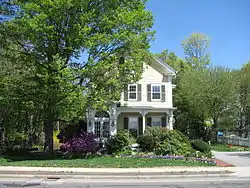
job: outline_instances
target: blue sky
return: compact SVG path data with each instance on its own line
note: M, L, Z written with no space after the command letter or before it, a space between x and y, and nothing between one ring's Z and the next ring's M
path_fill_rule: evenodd
M158 53L166 49L174 52L180 57L184 57L183 50L181 46L182 40L188 37L192 32L198 32L206 34L211 40L209 51L211 55L211 60L213 65L221 65L233 68L239 68L250 59L250 24L249 20L250 16L250 0L148 0L147 5L147 9L151 10L155 19L154 30L156 30L156 39L151 46L151 52Z

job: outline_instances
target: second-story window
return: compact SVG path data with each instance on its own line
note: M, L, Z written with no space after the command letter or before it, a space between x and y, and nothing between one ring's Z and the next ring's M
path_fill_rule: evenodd
M161 85L151 85L152 89L151 87L151 91L152 93L151 94L152 100L160 100L161 98Z
M131 99L136 100L137 98L137 85L135 84L129 84L128 87L128 99Z

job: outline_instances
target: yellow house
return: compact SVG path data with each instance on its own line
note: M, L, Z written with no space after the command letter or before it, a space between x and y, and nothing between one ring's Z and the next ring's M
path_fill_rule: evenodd
M172 89L176 86L172 84L172 80L176 75L176 71L160 59L155 57L149 64L143 63L144 71L142 75L142 79L135 83L128 84L125 88L121 96L121 98L118 104L114 104L108 108L110 109L104 117L96 117L96 114L94 110L88 110L87 117L88 126L87 127L88 132L94 132L99 137L104 138L117 133L117 131L127 129L136 136L144 133L146 125L147 126L167 127L169 129L173 129L173 112L175 109L173 105Z

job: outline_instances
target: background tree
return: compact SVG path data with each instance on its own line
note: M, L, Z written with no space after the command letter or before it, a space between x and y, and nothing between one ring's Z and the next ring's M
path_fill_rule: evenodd
M249 132L250 118L250 62L248 62L237 72L238 74L239 81L238 88L239 106L240 112L239 117L240 115L239 128L239 132L241 136L244 134L245 137L247 137Z
M186 39L182 42L182 44L184 51L186 61L192 66L195 67L204 67L210 64L210 56L208 52L209 44L209 39L206 35L199 33L193 33Z
M219 126L219 122L220 118L222 118L224 114L229 112L234 106L236 102L236 84L234 75L229 69L222 67L211 67L207 69L192 69L184 73L181 79L179 84L183 94L186 98L191 108L199 112L203 112L207 120L211 119L214 127L216 130Z

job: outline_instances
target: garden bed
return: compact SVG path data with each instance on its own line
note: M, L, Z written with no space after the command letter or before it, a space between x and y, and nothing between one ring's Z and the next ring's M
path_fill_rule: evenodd
M11 161L4 158L0 159L0 166L17 166L40 167L76 167L81 168L79 167L86 168L145 168L155 167L178 166L214 166L217 164L210 162L203 162L200 160L186 160L182 158L176 158L153 156L132 156L134 157L128 156L121 156L111 157L105 156L107 157L95 157L87 159L71 159L65 160L67 159L47 160L33 160L15 161Z

